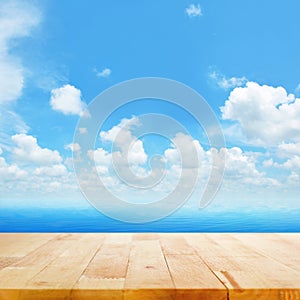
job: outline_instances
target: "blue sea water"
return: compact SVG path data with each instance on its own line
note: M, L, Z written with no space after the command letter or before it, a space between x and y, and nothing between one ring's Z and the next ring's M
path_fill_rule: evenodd
M192 213L180 214L176 213L168 217L154 222L143 224L134 224L126 223L109 218L94 209L13 209L2 209L0 211L0 232L300 232L300 210L264 211L224 212L211 212L204 210L196 211Z

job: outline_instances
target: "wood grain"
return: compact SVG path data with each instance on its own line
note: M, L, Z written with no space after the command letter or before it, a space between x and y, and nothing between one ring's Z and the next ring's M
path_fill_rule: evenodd
M260 299L300 299L300 273L275 259L261 251L257 238L272 242L275 236L268 234L263 235L257 234L245 234L241 235L233 234L212 234L203 236L196 236L192 239L188 238L189 242L203 259L208 266L223 283L227 288L229 292L229 299ZM202 247L204 237L215 256L211 256L208 252L201 252ZM254 238L257 247L249 246L247 242ZM289 245L286 255L295 255ZM240 241L244 238L244 242Z
M148 240L145 235L145 240L141 239L133 242L130 254L127 273L125 281L125 291L124 298L125 300L138 299L155 299L159 296L159 299L174 299L175 292L173 283L162 251L160 245L159 240Z
M72 299L80 300L86 299L119 300L123 299L123 292L129 257L131 240L131 234L112 234L110 235L106 235L104 242L99 250L93 258L88 266L84 271L78 281L75 285L72 292Z
M161 233L124 233L66 234L17 234L0 234L0 300L37 300L41 299L52 300L90 300L94 299L107 300L172 300L300 300L300 234L240 234L220 233L210 234L188 233L169 234Z

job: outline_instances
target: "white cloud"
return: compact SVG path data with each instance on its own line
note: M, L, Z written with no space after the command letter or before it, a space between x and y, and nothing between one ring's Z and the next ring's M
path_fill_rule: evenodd
M145 160L135 158L136 165L124 162L124 167L127 177L123 177L123 165L124 159L116 160L121 170L117 176L113 168L112 161L113 154L118 158L124 154L122 144L119 143L112 153L105 148L99 148L89 152L90 159L95 158L96 167L103 183L112 193L124 200L135 203L153 201L161 199L173 191L181 178L183 183L181 192L183 193L198 171L198 183L194 195L189 202L196 203L195 198L199 201L211 170L212 152L217 159L225 157L225 170L222 191L234 195L243 191L245 199L242 195L238 201L235 197L234 203L229 201L224 205L232 208L243 203L251 206L251 202L243 202L253 194L260 195L259 201L253 200L253 204L265 205L267 201L264 196L266 191L277 191L273 193L295 188L300 169L288 169L288 163L281 167L280 173L276 173L276 157L271 156L273 152L262 153L258 152L246 152L237 147L220 149L220 151L213 149L204 150L199 141L179 132L171 141L171 146L166 149L160 159L166 164L153 165L153 169L149 171L149 166L144 164ZM135 132L140 132L134 126L143 126L142 121L135 117L129 120L124 118L119 124L100 134L101 140L105 142L113 142L123 130L127 131L124 136L131 141L133 146L136 139ZM139 191L133 187L153 181L147 180L152 170L154 178L160 178L149 190L144 189ZM183 145L182 153L189 163L182 169L180 157L175 145ZM191 150L192 146L196 148L199 160L197 166L191 157L193 154ZM87 174L87 185L93 189L94 179ZM282 148L294 152L292 145L284 145ZM139 153L143 153L144 145L140 144L137 147ZM135 176L127 176L130 168ZM165 170L162 177L156 176L162 174L161 169ZM134 122L129 126L130 120Z
M253 188L262 187L276 187L280 186L280 182L275 178L270 177L264 172L258 170L257 164L257 153L251 152L244 152L241 148L237 147L230 148L222 148L220 151L216 152L217 150L213 148L207 151L207 155L210 157L213 150L218 156L225 157L225 169L222 186L227 190L231 190L240 191L242 187L242 189L253 190Z
M200 4L190 4L185 10L185 11L189 17L194 17L201 16L202 14L202 10L200 6Z
M13 142L12 144L11 136L17 133L26 133L29 129L29 128L18 114L11 110L10 110L6 107L0 106L0 145L3 149L7 149L12 147Z
M112 72L111 69L107 68L105 68L101 71L97 71L99 70L95 69L96 75L98 77L103 77L105 78L110 76Z
M83 206L86 204L77 200L81 198L74 173L67 170L66 166L62 163L62 159L57 150L50 150L46 148L41 148L34 137L23 134L19 134L12 137L13 141L16 143L17 147L5 151L5 154L14 161L10 162L0 155L0 186L1 192L0 199L1 205L10 206L14 206L20 198L26 207L31 205L46 206ZM72 197L72 201L66 201L67 197ZM59 202L53 199L62 199L65 201ZM47 203L42 201L42 199L47 199ZM24 199L30 199L28 202Z
M300 99L296 98L293 94L288 94L283 87L275 87L264 85L260 85L254 82L248 82L245 87L239 87L234 89L223 107L221 107L222 117L224 119L238 122L243 132L250 143L260 145L268 146L277 145L283 142L300 142Z
M288 184L293 185L297 185L295 186L299 187L300 179L300 175L295 172L291 172L291 173L288 178L287 181Z
M120 123L109 130L100 132L100 137L103 142L113 142L114 144L120 151L114 151L114 159L118 160L118 165L125 165L128 163L132 165L136 165L143 164L147 161L147 155L145 152L142 141L138 139L133 135L132 131L135 127L139 125L139 120L137 117L133 117L130 119L123 118Z
M269 168L273 166L274 166L274 162L272 158L268 159L263 161L263 167Z
M97 148L99 149L93 150L95 151L91 150L88 151L88 155L91 160L95 160L95 163L99 166L104 166L106 167L110 165L111 163L111 153L110 153L102 148Z
M275 167L275 168L288 170L292 173L296 173L300 175L300 143L282 143L276 148L276 152L274 153L273 157L267 160L263 161L263 166L268 168Z
M147 154L146 154L143 146L143 142L135 137L132 132L135 127L139 125L139 120L137 117L133 117L130 119L123 118L120 123L109 130L100 132L100 137L103 142L112 142L117 147L119 151L114 151L114 159L118 160L118 164L126 164L137 165L144 164L147 160Z
M242 189L247 190L247 192L268 187L280 187L280 182L275 178L268 176L265 172L259 171L258 166L259 164L256 160L256 154L251 152L245 153L242 149L237 147L229 148L223 148L218 151L214 148L204 151L199 143L200 147L198 153L200 152L198 170L199 178L197 190L203 188L212 168L212 154L213 152L218 164L218 159L225 159L225 170L222 185L225 191L239 191ZM174 173L169 177L168 184L168 190L165 188L161 188L168 192L172 191L172 187L176 186L176 181L181 175L177 173L181 166L178 164L179 158L178 160L179 155L176 149L170 148L165 151L165 155L166 159L171 165L167 172L168 174ZM194 174L185 173L186 178L182 179L189 182ZM186 148L190 149L191 144L186 143ZM200 143L197 140L193 140L193 142Z
M256 168L254 160L244 154L241 148L238 147L228 148L223 148L222 151L225 152L226 161L225 176L236 179L246 180L250 178L254 178L261 177L261 175L257 169Z
M248 81L246 77L236 77L226 78L224 75L217 71L212 71L209 75L210 79L211 79L216 82L217 85L221 88L226 90L237 87L244 86L247 82Z
M62 164L58 164L36 167L34 163L22 164L19 165L15 163L10 164L0 157L0 186L1 192L0 199L1 205L10 206L15 206L19 199L22 201L21 205L28 207L33 205L58 207L63 206L84 206L85 202L78 201L81 197L76 183L76 179L73 173L67 171L66 167ZM67 200L71 197L72 200ZM54 200L59 199L60 201Z
M85 108L86 110L86 104L82 101L81 96L81 91L75 87L69 84L67 84L59 88L54 89L51 91L51 95L50 104L53 110L59 111L67 115L77 115L82 116L86 113Z
M9 59L7 58L4 59L0 57L0 70L1 68L0 77L0 87L1 91L0 98L0 103L12 101L18 99L21 95L24 84L23 71L21 66L14 62L8 62Z
M132 140L132 136L131 129L139 125L139 120L137 117L133 117L130 119L125 118L121 120L121 121L118 125L114 126L110 129L107 131L101 131L100 133L100 137L103 142L115 142L120 146L127 143L128 140ZM116 141L116 139L118 135L118 139ZM121 132L122 130L122 134L120 134Z
M0 178L3 185L4 181L18 180L21 179L26 178L27 174L27 172L23 170L22 170L15 164L11 164L11 165L6 162L5 158L1 157L0 158ZM2 154L1 152L0 155ZM1 182L0 185L1 187Z
M187 183L194 179L196 169L198 169L198 180L204 183L210 174L211 164L212 152L217 153L217 159L226 156L224 183L228 190L233 190L245 187L261 187L278 186L279 182L275 179L269 177L263 172L259 171L256 165L257 153L244 153L239 147L221 149L218 153L217 149L204 150L198 140L194 139L187 135L179 132L171 141L172 143L171 147L165 150L161 161L168 163L165 166L159 165L158 168L164 168L164 177L151 190L153 195L151 196L147 194L150 199L154 194L159 197L171 192L177 184L180 176L183 176L182 180ZM94 156L98 172L104 177L103 181L113 192L118 190L124 193L130 191L130 187L122 184L112 171L112 158L113 156L121 171L120 175L124 174L123 167L128 171L128 166L130 167L135 164L139 168L131 168L137 178L149 175L149 171L144 164L147 160L147 156L144 152L144 147L141 141L136 139L133 134L135 126L139 125L139 119L135 117L130 120L124 119L117 125L105 132L99 133L103 141L114 141L121 132L121 139L118 144L120 150L116 150L112 154L102 148L89 152L90 158ZM185 160L184 171L182 173L182 164L179 152L176 147L180 147L181 153ZM162 174L162 170L155 167L152 171L155 174ZM123 156L127 154L128 142L133 145L125 159ZM195 158L192 149L198 154L198 162ZM129 156L132 154L132 162ZM130 164L126 164L128 158Z
M296 155L299 155L300 157L300 143L283 143L278 146L278 148L277 153L279 157L288 157Z
M182 160L179 156L182 156L186 161L185 167L194 168L200 167L202 161L204 157L204 151L198 140L193 139L187 135L182 133L178 133L172 140L174 144L173 147L165 150L164 154L166 161L173 165L180 165ZM193 157L194 152L195 150L198 156L197 158ZM175 146L176 144L181 150L181 155L180 153Z
M13 153L16 159L22 163L33 163L41 165L50 165L60 163L62 162L62 158L57 150L51 150L47 148L41 148L37 143L37 139L32 136L24 134L17 134L12 137L13 142L18 146L13 149Z
M147 156L144 149L143 143L141 140L137 140L132 143L131 144L129 149L128 150L128 160L129 164L138 165L146 163L147 159Z
M2 149L0 148L0 178L2 182L3 185L4 181L17 180L24 178L27 176L27 172L23 170L22 170L15 164L11 164L11 165L7 163L4 157L1 157L1 156L3 153ZM1 184L0 182L0 186L1 188Z
M278 168L281 168L296 172L296 171L299 172L300 170L300 143L283 143L279 145L277 149L277 153L276 153L279 158L283 158L287 159L285 161L280 163L276 162L273 165Z
M294 156L292 157L282 164L275 164L275 166L280 168L280 167L284 168L288 170L293 170L291 171L297 170L299 173L300 169L300 156Z
M10 102L16 100L21 96L24 83L24 68L19 58L10 54L11 45L12 45L11 41L20 38L28 36L31 34L33 28L37 26L41 19L41 13L37 8L26 1L13 1L5 0L0 2L0 71L0 103Z
M67 171L66 167L62 164L55 164L57 165L49 166L45 166L39 167L34 170L34 174L39 176L44 175L52 177L62 176L67 175Z
M71 143L67 145L66 144L65 149L72 150L70 151L74 152L80 151L81 148L79 144L77 143Z
M26 133L29 128L18 114L14 112L10 104L21 97L23 88L25 83L25 79L26 70L22 63L22 57L12 54L14 46L16 46L20 39L32 35L33 29L41 22L41 12L31 1L3 0L0 3L0 92L0 144L3 148L7 149L11 147L11 135L18 133Z

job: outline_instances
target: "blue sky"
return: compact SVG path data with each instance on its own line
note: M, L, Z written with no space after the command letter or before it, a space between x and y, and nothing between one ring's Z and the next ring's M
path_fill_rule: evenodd
M300 99L300 80L299 37L300 21L298 14L300 7L299 1L239 1L235 0L221 1L87 1L26 1L2 0L0 7L0 206L89 206L79 191L72 164L72 148L76 153L76 145L72 146L75 127L86 106L101 92L115 84L134 78L154 76L168 78L179 81L193 88L205 98L219 119L226 139L226 163L224 183L212 206L216 209L257 208L265 207L280 208L299 208L300 158ZM139 114L149 112L164 113L168 112L191 131L193 145L197 145L202 161L202 171L199 186L187 207L191 207L196 204L206 178L211 153L200 127L184 113L146 100L141 104L124 107L109 119L102 129L102 141L100 135L95 153L96 164L110 189L126 198L139 199L139 195L133 195L116 181L109 165L111 139L109 134L127 120L135 120L138 124ZM147 172L147 161L157 151L168 163L168 176L163 187L142 196L146 199L165 194L176 184L178 162L171 142L154 136L146 137L136 144L137 155L132 165L136 172ZM134 138L134 127L130 127L128 134Z

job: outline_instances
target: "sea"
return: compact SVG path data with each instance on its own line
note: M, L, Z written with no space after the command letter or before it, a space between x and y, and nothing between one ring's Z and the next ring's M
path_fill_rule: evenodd
M0 208L0 232L300 232L300 209L284 210L240 211L217 211L197 210L192 212L180 213L175 213L163 219L143 224L139 224L127 223L112 219L104 215L95 209L91 208L83 209L70 209L36 208L32 209Z

